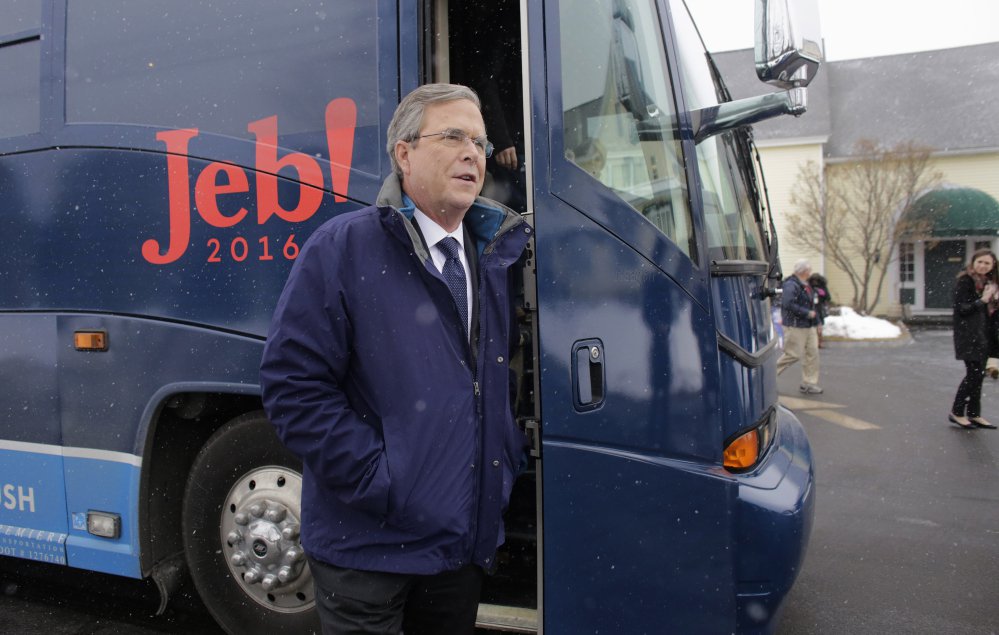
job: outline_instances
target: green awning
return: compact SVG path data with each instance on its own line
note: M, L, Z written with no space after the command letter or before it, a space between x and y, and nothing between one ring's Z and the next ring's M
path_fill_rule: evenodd
M932 191L922 196L913 205L909 213L916 219L925 219L932 222L931 235L935 237L949 237L987 235L999 235L999 202L987 193L973 188L947 188Z

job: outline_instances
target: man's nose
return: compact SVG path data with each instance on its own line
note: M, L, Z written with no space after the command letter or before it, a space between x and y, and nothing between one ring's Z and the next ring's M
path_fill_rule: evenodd
M478 149L473 139L468 137L462 147L461 156L462 160L470 160L474 161L478 159L479 153Z

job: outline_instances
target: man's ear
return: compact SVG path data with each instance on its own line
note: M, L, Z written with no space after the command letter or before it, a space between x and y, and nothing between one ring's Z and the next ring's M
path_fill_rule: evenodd
M409 153L411 149L409 143L400 140L395 143L394 151L396 160L404 174L409 174Z

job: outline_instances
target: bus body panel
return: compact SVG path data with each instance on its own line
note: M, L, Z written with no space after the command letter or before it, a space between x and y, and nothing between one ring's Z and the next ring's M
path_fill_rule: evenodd
M248 191L221 194L213 201L222 215L243 220L229 227L217 227L202 220L194 203L196 179L215 163L151 153L117 150L69 149L0 156L0 188L12 193L15 203L5 212L4 225L14 240L0 255L0 270L27 274L9 276L0 310L44 310L59 309L152 316L264 337L272 310L297 251L312 231L332 215L361 207L353 201L335 202L335 196L319 192L317 209L304 221L291 223L274 214L261 223L255 170L231 167L244 175ZM170 263L156 264L147 261L149 240L165 245L177 220L171 220L171 208L186 206L189 225L183 253ZM306 187L284 178L276 180L278 200L293 209ZM169 175L171 159L189 175L186 192L170 186L181 179ZM34 180L16 175L40 175Z
M557 199L536 197L539 325L545 547L545 633L618 632L646 629L685 632L713 632L734 628L735 600L731 536L736 484L720 469L721 429L718 425L721 393L714 326L709 314L678 285L634 249ZM603 371L603 399L595 409L580 403L579 385L587 380L589 370L573 364L576 342L599 342Z
M802 424L788 411L780 406L777 411L778 430L772 457L751 477L740 479L734 537L738 581L737 610L738 633L771 632L780 615L783 601L800 572L808 544L814 517L815 497L811 452ZM781 535L782 540L761 540L762 536ZM775 471L770 479L761 473Z
M0 394L0 496L0 554L61 564L66 564L65 545L69 524L66 515L62 436L59 421L57 322L55 316L23 314L0 314L0 375L5 385ZM5 285L13 276L4 276Z
M72 521L66 544L66 558L68 566L136 578L142 577L139 556L139 515L129 511L140 507L139 485L141 476L141 458L133 455L112 456L119 453L97 452L83 448L64 448L67 515ZM122 519L119 537L113 539L91 535L87 531L87 515L93 511L119 514ZM83 456L70 456L71 451ZM110 455L114 458L97 458Z
M640 217L622 191L628 182L605 188L579 166L563 159L573 156L568 135L613 121L614 114L583 103L583 121L570 125L566 75L558 46L565 24L585 25L567 4L547 2L544 58L537 53L542 42L532 39L533 66L548 71L531 77L533 95L545 95L546 121L536 119L534 153L548 159L535 164L535 194L544 513L544 626L547 633L618 632L697 632L766 631L775 625L780 603L798 573L811 519L811 464L799 423L782 411L773 423L778 432L760 463L750 473L734 474L721 468L723 442L772 416L777 402L774 334L758 264L710 277L700 213L693 214L698 248L687 253ZM602 400L594 408L585 407L587 372L575 353L578 343L597 347L602 359ZM688 177L703 148L683 142ZM687 138L682 98L676 93L680 138ZM691 204L702 210L697 181L691 182ZM614 5L615 19L640 5ZM605 167L597 178L604 183L614 180ZM660 154L650 167L668 170ZM642 491L646 482L656 482L655 495ZM594 65L598 82L608 66ZM587 47L600 48L599 37L587 40ZM790 546L774 536L782 536L795 535ZM712 580L711 589L697 585L698 580ZM683 571L683 583L668 574Z
M67 564L65 545L68 533L68 523L66 515L62 447L55 445L15 442L7 435L0 441L0 463L3 467L3 473L0 477L0 555L59 564Z
M39 130L0 139L0 228L9 241L0 254L0 370L5 382L0 411L0 554L140 578L180 548L179 502L193 454L223 420L180 412L183 399L207 395L227 417L259 409L257 369L270 315L298 249L322 221L373 202L388 168L384 130L401 95L437 73L433 3L310 4L299 13L272 7L224 21L225 4L191 2L159 20L123 0L89 3L45 2L39 40L28 45L42 50ZM803 560L815 502L810 451L800 423L778 405L771 311L759 272L713 276L707 247L699 163L684 95L668 3L649 0L649 19L628 21L659 33L667 98L652 105L671 112L674 138L654 129L674 150L652 190L672 178L690 210L688 242L669 235L653 214L635 213L642 197L597 180L573 158L572 136L608 115L563 84L560 38L590 16L552 0L525 3L531 162L536 297L535 313L542 506L539 511L543 630L553 635L592 632L768 632ZM770 416L777 432L759 465L738 475L721 467L725 441ZM90 511L120 515L120 536L103 539L86 531ZM104 333L107 350L76 350L73 336L84 330ZM162 450L175 436L195 445L177 454ZM236 27L259 20L248 46ZM309 33L287 28L285 20L316 25Z
M37 542L23 557L47 553L39 547L54 541L66 546L60 562L75 567L141 578L140 547L141 472L152 426L164 404L175 394L206 393L259 394L257 366L263 348L263 340L184 324L103 314L72 314L16 313L0 315L0 328L17 333L29 344L40 344L36 350L18 352L13 346L0 350L0 367L21 369L4 374L15 380L3 396L7 412L30 411L32 423L8 430L0 444L12 475L30 475L29 479L14 484L8 506L1 497L2 525L55 534ZM18 376L31 381L40 367L58 375L59 381L48 397L60 407L46 416L20 401L38 393L36 388L16 385ZM113 539L90 536L87 531L86 516L91 510L120 515L120 537ZM72 336L78 330L101 331L107 334L108 351L76 351ZM175 352L186 351L201 361L195 368ZM59 348L54 359L40 354L47 349ZM20 499L16 499L17 487L25 487ZM164 495L160 492L145 492L150 496ZM50 429L49 437L37 434Z
M713 315L719 339L727 339L729 350L719 346L718 357L725 408L721 410L722 436L727 440L757 422L777 404L776 363L781 351L776 342L769 309L770 301L762 300L765 281L762 275L743 275L739 276L718 276L713 279L712 290ZM740 349L733 354L732 347Z
M555 440L544 443L545 500L555 497L557 503L545 507L545 633L716 633L733 631L736 596L732 570L731 528L736 489L729 480L712 473L710 468L587 445L577 445Z

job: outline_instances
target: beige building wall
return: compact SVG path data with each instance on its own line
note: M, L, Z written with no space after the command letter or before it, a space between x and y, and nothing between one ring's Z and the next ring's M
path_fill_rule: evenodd
M995 151L986 153L941 154L934 157L932 169L939 171L942 176L942 184L946 187L958 187L978 189L999 200L999 148ZM878 303L874 310L874 314L892 317L901 317L903 308L898 302L900 285L899 280L896 253L890 264L890 269Z
M758 143L764 169L780 247L779 252L785 275L789 274L794 262L802 258L811 260L814 270L826 276L834 302L838 304L849 304L853 295L853 289L846 275L822 254L796 244L787 233L787 216L795 210L791 202L791 194L795 186L800 167L810 161L822 164L824 139L797 140L791 139L768 143ZM999 149L987 153L942 154L935 157L933 168L942 174L944 185L979 189L999 200ZM889 268L879 300L872 313L895 318L902 316L902 308L898 301L899 289L897 254L893 254L888 264Z
M826 138L780 140L779 144L758 143L759 150L779 243L779 256L785 277L791 273L795 262L803 258L809 259L815 271L824 273L825 265L821 255L795 243L787 233L787 215L795 210L790 200L801 167L811 161L821 165L823 161L822 151Z
M999 201L999 149L989 153L957 155L942 155L935 158L935 168L942 172L945 184L980 189Z

